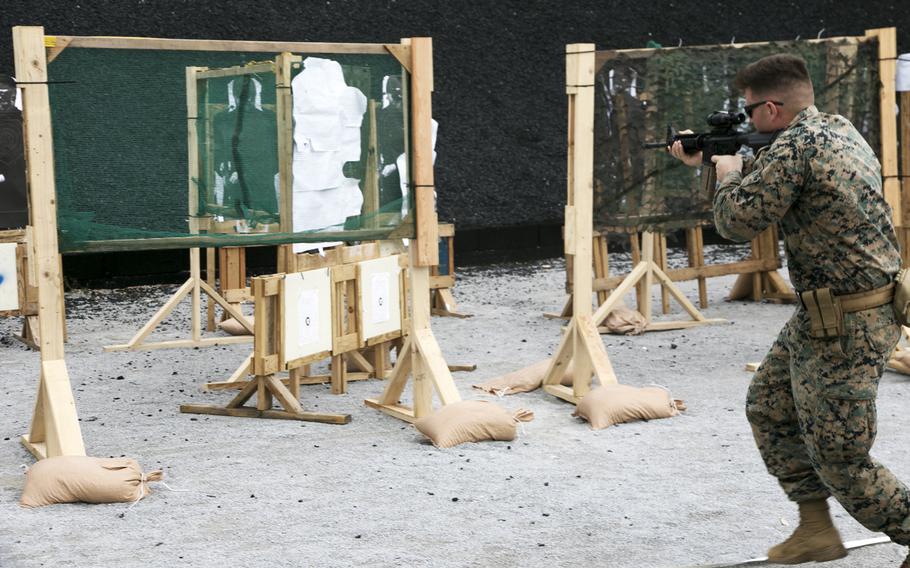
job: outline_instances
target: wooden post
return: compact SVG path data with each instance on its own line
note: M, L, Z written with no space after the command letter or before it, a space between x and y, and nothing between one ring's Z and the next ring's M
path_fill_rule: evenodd
M428 38L412 38L410 42L412 75L410 84L411 128L411 146L412 194L416 196L416 239L410 243L408 275L410 296L410 315L407 326L408 336L400 352L386 388L380 398L364 401L367 405L406 421L412 422L432 412L432 395L434 387L443 405L461 401L460 395L430 326L431 307L430 298L430 266L438 263L438 230L433 192L434 180L431 134L432 89L432 40ZM406 385L409 373L413 376L413 406L409 408L399 405L399 399Z
M65 360L62 304L63 292L57 235L56 198L50 105L47 84L48 79L43 27L18 26L13 28L15 71L23 91L23 119L28 182L37 276L41 375L29 434L22 437L23 444L37 459L63 455L86 455Z
M903 219L900 225L897 229L902 251L904 267L910 265L910 227L910 91L900 93L900 115L904 118L900 121L901 127L900 131L901 169L902 187L901 191Z
M881 83L880 96L880 129L881 141L880 154L884 184L883 188L885 199L892 208L894 226L903 227L904 216L900 191L900 181L898 177L897 122L895 113L896 103L896 59L897 55L896 28L891 27L868 30L864 33L866 37L877 37L878 43L879 79Z
M301 56L295 56L285 51L277 57L275 70L276 76L276 100L277 139L279 171L279 220L280 231L286 233L293 232L293 174L292 170L293 148L293 102L291 89L292 79L292 64L301 60ZM296 263L293 245L278 245L277 267L280 272L296 272Z
M432 105L433 77L432 44L431 38L413 38L411 43L412 55L412 77L411 98L412 114L411 125L413 142L410 154L412 175L411 184L411 192L415 199L416 233L416 241L410 245L418 250L416 256L411 259L411 267L428 267L438 264L438 223L435 208L431 112ZM419 294L416 290L412 290L415 296Z
M592 318L593 270L593 152L595 49L594 44L571 44L566 47L566 92L568 96L568 176L570 203L565 210L565 250L572 258L572 317L544 376L543 383L546 392L576 404L590 391L592 375L596 375L601 384L616 382L616 378L602 341ZM571 389L560 384L569 362L575 363Z

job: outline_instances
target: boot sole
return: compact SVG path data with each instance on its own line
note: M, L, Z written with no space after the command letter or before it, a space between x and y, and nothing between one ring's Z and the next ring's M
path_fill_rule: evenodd
M841 544L823 549L805 553L799 556L793 558L775 559L769 557L769 562L784 565L791 565L809 562L826 562L836 560L847 556L847 551Z

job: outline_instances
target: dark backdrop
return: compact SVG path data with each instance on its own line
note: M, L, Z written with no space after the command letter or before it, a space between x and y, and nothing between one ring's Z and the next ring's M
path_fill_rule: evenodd
M564 90L564 44L593 41L599 49L642 47L650 40L666 45L757 41L861 34L868 28L897 26L899 51L910 50L910 12L906 0L860 2L755 0L747 2L692 1L636 2L603 1L565 2L552 1L330 0L291 2L284 1L176 0L0 0L0 72L13 69L10 27L14 25L43 25L47 34L344 42L388 42L411 36L433 36L435 54L434 114L439 122L437 173L440 218L457 222L459 249L545 245L557 251L565 190L566 104Z

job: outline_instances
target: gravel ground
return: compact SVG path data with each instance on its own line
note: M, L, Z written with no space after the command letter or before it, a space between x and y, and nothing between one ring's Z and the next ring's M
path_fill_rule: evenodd
M383 385L375 380L351 383L348 395L332 396L325 386L302 387L302 403L307 409L350 413L354 420L347 426L179 414L178 405L187 402L225 402L231 394L201 392L202 382L225 379L249 351L243 346L136 353L102 353L102 346L127 340L175 288L166 286L105 290L77 290L67 294L70 333L67 360L86 446L91 456L133 456L148 470L163 468L174 493L161 486L128 512L127 505L62 505L27 511L16 506L23 483L22 467L33 461L17 440L28 428L38 374L38 356L11 338L21 323L15 319L0 320L0 357L5 371L0 426L0 566L146 567L151 566L586 566L672 568L761 557L769 546L787 536L796 524L796 511L763 468L744 415L743 403L750 376L743 364L760 359L793 309L788 305L723 302L733 278L709 280L710 307L703 313L730 323L633 337L602 337L621 382L632 385L661 384L689 407L680 417L595 431L571 415L573 406L539 391L501 399L506 408L530 407L537 415L514 442L490 442L440 450L426 443L413 427L364 406L362 400L380 393ZM475 372L454 374L463 398L488 398L470 385L537 361L555 350L561 323L543 318L542 312L559 310L563 301L564 264L557 260L462 269L455 294L470 319L433 318L434 331L450 364L478 364ZM880 385L878 457L903 479L910 479L910 430L906 410L910 385L905 377L888 372ZM861 549L830 567L897 567L906 550L890 543ZM873 536L834 504L835 519L846 541ZM185 305L162 332L177 334L190 319ZM713 249L707 258L723 258L731 249ZM682 283L682 291L695 298L695 283Z

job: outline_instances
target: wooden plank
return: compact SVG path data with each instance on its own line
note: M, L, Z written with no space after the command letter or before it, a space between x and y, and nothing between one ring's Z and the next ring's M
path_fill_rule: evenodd
M324 351L318 353L298 358L287 362L285 366L289 370L293 370L322 360L332 356L331 351Z
M346 362L343 355L339 354L340 355L333 355L331 363L331 390L332 394L345 394L347 391Z
M704 318L697 320L690 320L663 322L651 322L645 327L646 331L662 331L682 329L686 329L709 324L727 323L727 320L715 318L716 319L710 319ZM609 330L603 329L604 333Z
M222 234L204 234L175 237L100 240L81 243L77 252L111 252L133 250L144 250L187 249L197 247L221 247L226 245L247 247L286 244L290 241L303 243L307 242L377 240L389 238L389 228L321 232L314 234L291 236L282 233L272 234L266 233L230 235Z
M598 379L601 385L618 383L614 369L609 359L599 333L594 324L591 316L585 316L578 319L576 332L578 337L582 339L587 353L592 365L594 374Z
M210 248L206 248L206 281L212 289L216 284L216 258L217 254L216 249ZM209 300L206 304L206 327L207 331L215 331L216 327L215 316L215 303Z
M900 116L905 117L900 122L900 157L902 190L901 188L903 218L901 220L900 226L905 228L910 227L910 91L900 93ZM910 251L907 246L903 248L904 260L904 265L906 266L910 257Z
M256 377L252 377L251 379L244 382L240 391L226 406L226 408L239 408L257 392L259 387L259 382Z
M410 51L410 43L400 43L398 44L386 44L385 48L391 55L395 57L402 66L409 72L411 71L412 59Z
M398 338L402 336L402 330L397 330L380 335L370 338L366 342L366 346L372 346L387 342Z
M750 274L760 272L774 271L776 267L774 259L755 259L723 264L698 266L668 270L665 274L674 282L693 280L700 278L711 278L737 274ZM593 284L593 289L597 291L614 289L624 281L628 275L621 275L603 279L596 279Z
M296 396L289 391L282 382L278 381L274 375L269 375L261 378L265 385L286 411L294 413L299 413L303 410Z
M440 348L431 330L427 329L415 329L413 339L417 346L417 351L422 355L422 361L429 380L437 392L443 406L462 400L458 391ZM418 407L415 402L415 409Z
M377 399L365 399L365 405L378 410L395 418L411 423L416 422L417 418L411 408L396 404L384 404Z
M253 327L242 313L233 305L225 300L217 291L212 288L204 281L199 280L199 287L213 300L221 306L231 317L239 322L248 332L253 333ZM266 292L271 292L274 287L275 293L268 293L264 295L271 296L277 294L277 288L280 287L276 278L266 284Z
M293 104L291 88L292 72L292 62L298 58L286 52L278 55L275 67L276 73L276 100L277 140L279 171L279 211L280 227L282 232L293 232L293 175L292 168L293 146ZM294 256L292 250L287 250L286 262ZM280 267L285 270L291 267Z
M626 275L616 288L611 293L607 300L597 308L593 315L593 321L598 325L609 315L610 311L620 303L627 292L631 290L645 274L648 270L648 264L640 261L627 276Z
M202 332L201 325L201 285L203 282L201 276L200 248L194 248L189 251L190 261L190 279L193 285L191 293L191 336L194 341L200 340Z
M644 272L643 277L640 282L641 292L641 300L639 304L639 311L649 322L652 318L652 299L651 295L653 282L653 269L656 265L650 266ZM642 263L653 263L655 258L654 249L654 234L650 232L643 232L642 237Z
M401 396L407 383L408 376L411 370L411 358L412 342L410 337L407 337L398 353L396 363L389 377L389 382L378 402L383 405L394 405L398 403Z
M344 354L346 358L352 360L359 368L359 369L368 373L373 373L374 369L373 364L368 361L359 351L355 350L348 352Z
M254 338L250 335L245 336L239 336L208 338L203 338L199 340L186 339L180 340L170 340L152 343L130 344L125 344L106 346L102 349L106 352L131 351L139 351L165 349L186 348L193 348L197 347L201 348L217 346L252 343Z
M108 346L103 349L106 351L112 351L125 350L122 348L127 348L139 346L154 330L193 289L194 283L192 279L188 279L174 294L133 337L126 345Z
M576 397L571 387L558 384L547 384L542 387L544 391L550 394L573 404L577 404L580 399Z
M606 50L598 51L596 54L597 70L607 61L618 57L637 58L648 57L659 51L663 54L667 53L671 53L680 47L663 47L661 48L637 48ZM863 42L863 37L849 36L838 36L828 38L808 40L801 40L808 43L836 42L859 43ZM683 46L688 50L714 50L718 47L715 43L710 45L705 45ZM742 43L736 43L733 47L738 48L756 46L766 46L769 42L744 42Z
M573 101L573 143L571 175L575 225L573 229L567 229L567 233L574 233L573 280L573 318L592 314L593 224L593 178L594 70L594 44L573 44L566 47L566 62L567 68L566 85L575 85L575 93L569 96ZM582 368L578 370L583 374L591 370Z
M363 198L362 215L367 217L366 227L375 228L379 226L379 219L377 215L380 208L380 202L379 157L377 119L378 100L369 100L367 110L368 141L367 146L367 154L363 185Z
M215 69L197 68L196 78L199 80L250 75L272 73L276 73L275 64L271 62L261 62L257 63L250 63L246 65Z
M439 261L438 252L438 221L435 208L432 133L431 119L432 115L433 62L432 39L427 37L411 38L412 69L411 82L411 132L412 146L410 154L412 176L410 188L415 201L416 223L416 237L410 246L418 251L411 264L415 267L427 267L437 265Z
M669 292L685 310L691 317L697 320L702 321L706 319L701 313L682 293L672 282L669 278L657 265L652 263L652 267L648 274L654 274L657 278L666 288Z
M306 412L293 413L281 410L260 410L246 407L230 408L215 405L197 404L186 404L180 406L180 412L185 413L254 418L294 420L334 424L348 424L352 420L349 414L333 414Z
M566 329L554 354L550 359L547 369L544 374L542 380L542 385L555 384L560 384L568 365L572 360L574 356L576 346L574 318Z
M61 310L63 288L58 256L59 252L57 230L56 195L50 106L49 102L43 28L37 27L15 26L13 30L16 77L22 88L24 138L31 225L35 252L34 263L36 267L39 309L39 336L42 361L64 360L64 331L60 324L64 315Z
M878 42L879 78L881 84L880 93L880 134L881 138L880 157L884 182L884 198L892 208L893 221L896 226L902 226L904 217L900 192L900 182L898 178L897 119L894 110L896 106L896 60L897 54L896 27L867 30L865 34L867 38L876 37Z
M454 287L455 283L455 277L450 275L434 275L430 277L430 286L431 290L445 289Z
M46 457L69 455L74 456L85 456L85 450L66 364L62 358L58 360L43 360L41 364L41 381L43 393L44 410L43 414L45 438L40 441L31 436L29 441L46 443Z
M103 36L50 36L56 42L68 42L69 48L191 51L214 51L274 53L285 52L323 54L387 54L386 44L374 43L329 43L307 42L251 41L225 40L184 39Z
M248 381L242 380L240 381L226 381L205 383L203 386L206 390L217 391L242 389L246 385ZM325 384L331 382L331 374L307 375L303 373L298 373L296 380L299 385L308 385ZM348 372L346 376L347 381L358 381L369 380L374 378L369 374L361 372ZM282 384L288 387L289 392L293 392L291 389L294 379L289 377L278 379Z

